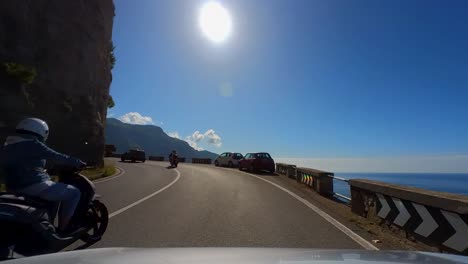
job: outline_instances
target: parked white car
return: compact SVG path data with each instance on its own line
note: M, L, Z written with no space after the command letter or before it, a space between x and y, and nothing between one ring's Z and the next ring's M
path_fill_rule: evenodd
M243 159L243 155L240 153L224 152L226 153L223 153L216 158L214 163L216 167L217 166L220 166L237 167L239 163L239 160Z

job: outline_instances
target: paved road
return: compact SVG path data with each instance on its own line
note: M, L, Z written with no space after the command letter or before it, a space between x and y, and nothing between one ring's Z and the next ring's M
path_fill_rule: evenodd
M363 249L360 245L314 211L286 192L266 182L239 171L204 165L188 164L180 164L179 169L168 169L165 162L151 162L132 164L118 162L118 166L124 169L125 173L111 180L97 183L97 191L104 196L104 201L108 206L110 212L118 212L111 218L108 230L103 239L91 247L186 247L190 246L201 247L213 246L220 247L295 247ZM276 176L259 176L267 179Z

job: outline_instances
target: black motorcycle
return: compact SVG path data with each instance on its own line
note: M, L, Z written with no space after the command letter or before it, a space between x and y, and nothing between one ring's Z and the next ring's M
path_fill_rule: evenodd
M91 244L99 241L106 230L109 219L108 211L105 205L99 201L100 196L95 193L95 185L88 179L79 173L78 169L62 168L56 168L52 175L57 175L60 182L72 185L79 189L81 193L80 201L70 222L73 231L68 235L61 235L57 233L56 228L54 224L58 207L56 203L44 200L34 197L30 197L19 194L5 193L0 193L0 249L1 257L6 258L5 254L10 254L14 252L24 256L58 252L78 240L82 240L86 243Z
M178 162L179 162L178 157L178 155L176 154L172 154L170 157L170 163L171 167L176 168L177 168Z

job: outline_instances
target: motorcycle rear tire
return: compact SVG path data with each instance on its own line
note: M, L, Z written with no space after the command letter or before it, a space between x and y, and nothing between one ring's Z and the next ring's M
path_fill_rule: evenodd
M84 234L80 239L87 243L91 243L99 241L101 239L107 228L109 220L109 215L107 207L103 203L98 200L94 200L93 203L88 212L95 222L95 226L87 233Z

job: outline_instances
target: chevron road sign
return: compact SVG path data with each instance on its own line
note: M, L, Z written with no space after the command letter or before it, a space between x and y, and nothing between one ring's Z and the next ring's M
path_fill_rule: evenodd
M441 212L456 231L456 233L443 243L445 245L456 250L461 252L468 248L468 226L464 220L457 214L451 212L443 211Z
M468 218L467 216L424 205L377 193L376 192L377 210L377 215L381 218L406 230L438 243L459 252L463 252L468 251Z
M313 184L313 177L309 175L303 174L302 177L302 183L307 184L305 185L312 186Z
M423 222L413 231L418 234L422 236L427 237L439 227L439 226L434 219L430 214L426 208L425 206L418 204L414 203L413 205L423 220Z

